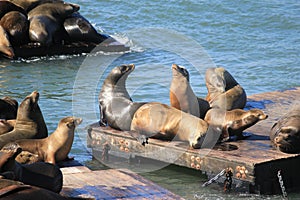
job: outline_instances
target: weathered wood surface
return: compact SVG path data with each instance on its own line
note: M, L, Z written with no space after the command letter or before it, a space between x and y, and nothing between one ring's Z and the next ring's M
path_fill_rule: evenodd
M159 186L128 170L124 169L118 170L114 169L91 171L87 167L83 166L75 166L62 168L61 169L64 177L63 182L64 183L63 188L60 194L64 196L69 197L81 199L93 199L97 200L102 199L144 199L142 200L151 199L171 199L182 199L182 198Z
M269 132L271 127L277 120L280 117L297 104L299 105L300 93L300 87L289 90L283 91L270 92L254 95L248 97L248 107L253 107L260 108L269 115L268 119L262 121L245 131L253 134L245 140L232 142L228 142L223 145L218 145L214 148L190 149L187 143L179 141L171 141L171 142L149 139L149 144L143 146L130 136L130 132L125 132L115 130L108 127L99 127L98 123L91 125L88 130L88 146L94 149L94 157L101 158L99 154L103 149L103 144L109 144L111 148L109 154L122 157L140 156L178 165L196 169L211 174L218 174L222 169L229 168L232 170L234 179L245 181L255 186L254 189L264 193L273 193L278 192L279 187L277 183L277 171L281 170L287 183L288 188L299 187L300 171L300 156L297 154L286 154L272 148L269 138Z

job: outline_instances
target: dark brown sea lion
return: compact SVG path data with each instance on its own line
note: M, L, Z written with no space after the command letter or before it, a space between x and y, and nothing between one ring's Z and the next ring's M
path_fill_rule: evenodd
M199 118L189 114L181 111L175 108L159 103L147 103L139 108L135 113L131 125L131 130L136 131L141 134L153 138L171 140L175 138L184 141L188 141L191 147L196 148L200 148L203 139L207 132L208 128L208 124L203 120Z
M12 47L11 43L9 39L9 36L3 27L0 24L0 52L3 56L11 59L15 57L14 51Z
M0 21L0 25L4 28L9 35L10 41L13 45L18 45L28 43L29 41L28 33L29 29L29 22L26 15L25 15L20 12L16 11L12 11L10 12L9 12L2 17Z
M0 3L0 19L7 13L13 11L17 11L23 13L25 16L26 14L26 12L20 7L9 1L7 1L1 0Z
M68 38L67 36L66 41L71 42L77 42L81 41L86 42L100 43L109 38L108 36L99 34L88 20L83 17L79 12L75 12L70 16L65 19L64 23L64 27L67 32Z
M296 107L298 108L294 109L283 116L273 125L270 131L270 139L273 145L279 150L286 153L300 153L300 107Z
M212 108L219 108L227 110L238 109L243 109L246 103L247 99L246 94L244 90L233 77L228 71L221 67L216 68L211 68L207 69L205 78L206 80L206 85L208 90L208 94L206 98Z
M131 122L134 114L138 108L146 103L141 103L133 102L127 91L125 84L126 84L126 80L129 74L134 70L135 66L132 64L129 65L123 65L115 67L110 73L104 81L102 88L99 94L100 125L105 126L107 125L111 127L119 130L128 131L130 130Z
M82 122L82 118L69 117L65 117L60 121L56 130L50 135L46 138L42 139L25 139L14 141L23 151L27 151L33 154L38 155L38 161L44 161L49 163L56 164L56 163L67 159L73 143L74 137L74 132L76 127Z
M12 142L19 139L40 138L44 138L48 136L48 133L46 125L41 111L38 104L39 94L37 91L34 91L23 100L18 109L17 117L15 126L13 130L0 136L0 148L1 148L6 144L10 142Z
M11 2L20 7L28 13L31 10L37 6L44 3L57 2L64 2L61 0L8 0Z
M12 144L5 147L1 149L0 154L0 168L1 176L5 178L22 182L31 185L44 188L58 193L62 190L62 183L63 179L62 174L58 166L48 163L40 162L32 164L24 165L20 164L15 161L16 156L23 150L17 146L19 145Z
M13 181L4 179L0 181L0 198L3 200L38 200L42 199L49 200L65 200L69 199L49 190L33 186L27 185L25 185L16 181ZM4 187L1 187L1 185L8 185Z
M173 77L172 75L172 80L170 88L170 105L173 107L183 111L191 114L197 117L204 119L205 115L207 111L210 107L209 103L205 100L196 96L191 87L189 81L189 72L183 67L181 67L173 63L172 67Z
M14 99L11 98L7 96L0 99L0 119L5 119L7 120L12 119L16 119L18 107L18 102Z
M39 43L42 45L50 45L57 42L61 42L64 36L60 36L63 29L63 23L66 17L79 10L79 6L78 5L59 2L55 2L53 3L48 3L42 4L38 6L33 9L28 13L28 17L30 22L29 33L29 37L31 41Z
M13 130L14 126L15 126L16 120L8 120L0 119L0 135L1 135Z
M217 108L213 108L208 111L206 115L204 120L211 126L220 127L222 130L222 137L223 141L224 141L228 140L230 136L237 136L237 139L242 139L243 137L242 132L246 129L252 126L258 122L267 118L268 116L263 111L258 109L254 109L246 111L241 109L235 109L230 111L226 111L222 109Z

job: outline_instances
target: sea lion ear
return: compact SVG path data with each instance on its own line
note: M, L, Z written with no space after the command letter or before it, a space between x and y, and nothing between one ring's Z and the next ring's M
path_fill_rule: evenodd
M66 4L67 6L66 5L65 10L66 12L71 13L79 11L80 7L79 5L75 4L68 3Z

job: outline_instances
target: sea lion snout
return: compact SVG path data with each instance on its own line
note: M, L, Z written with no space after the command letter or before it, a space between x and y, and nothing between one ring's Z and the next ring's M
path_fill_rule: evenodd
M75 127L76 126L77 126L81 124L83 120L82 118L74 118Z

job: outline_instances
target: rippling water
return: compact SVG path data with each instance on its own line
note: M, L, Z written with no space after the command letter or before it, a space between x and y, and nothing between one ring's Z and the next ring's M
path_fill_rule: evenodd
M296 0L279 1L275 0L250 1L192 0L160 1L156 0L148 1L134 0L130 1L110 0L85 1L75 0L71 2L81 5L81 14L91 21L98 30L109 34L131 46L132 52L124 54L83 56L59 56L48 58L35 58L27 60L10 61L0 60L0 96L10 95L20 101L33 90L37 90L41 93L40 105L49 130L54 131L59 120L64 116L73 115L83 117L84 122L78 129L72 150L72 155L81 162L95 167L96 161L91 161L91 156L85 142L86 133L85 126L96 121L99 116L98 105L97 101L99 90L106 75L114 66L125 63L132 63L136 64L136 70L129 76L127 87L135 101L158 101L169 104L168 93L171 77L171 64L175 63L185 66L190 72L191 84L197 96L205 96L207 91L205 87L204 74L207 67L223 65L237 80L245 89L248 95L269 91L286 89L299 86L300 64L300 3ZM155 172L144 175L188 199L229 199L233 198L250 199L273 198L280 199L280 196L264 197L254 195L245 197L238 194L224 195L219 188L200 188L201 183L206 179L198 173L172 166Z

